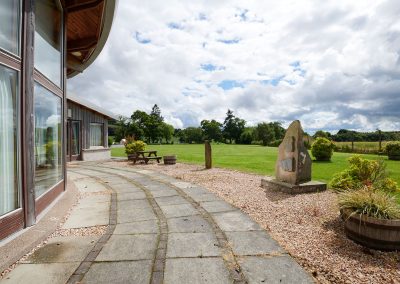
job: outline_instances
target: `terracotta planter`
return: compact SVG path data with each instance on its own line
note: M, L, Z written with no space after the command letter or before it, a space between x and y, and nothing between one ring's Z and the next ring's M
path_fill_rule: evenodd
M176 155L171 155L167 156L163 156L163 158L164 164L168 165L172 165L176 164Z
M363 215L355 214L351 215L352 211L347 209L345 210L341 210L341 216L345 223L345 232L348 237L354 241L369 248L381 250L400 250L400 220L393 220L379 219Z

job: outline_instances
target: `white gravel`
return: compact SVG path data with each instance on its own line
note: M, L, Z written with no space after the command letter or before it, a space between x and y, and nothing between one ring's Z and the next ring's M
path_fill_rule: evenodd
M203 170L203 166L183 164L166 166L159 164L140 165L133 166L162 172L176 178L203 186L248 214L264 228L308 271L316 278L319 283L400 283L400 252L383 252L367 249L346 238L340 218L335 194L329 191L311 194L291 195L273 192L265 193L260 186L262 176L244 173L232 170L215 168L210 170ZM132 166L118 161L118 165Z

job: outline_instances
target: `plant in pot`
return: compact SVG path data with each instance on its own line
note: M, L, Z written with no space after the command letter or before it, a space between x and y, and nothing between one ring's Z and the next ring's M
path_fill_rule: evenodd
M344 220L345 232L348 237L358 243L371 248L383 250L400 250L400 204L396 197L399 193L396 182L387 177L387 173L383 161L377 161L364 159L359 156L354 156L349 159L350 167L334 177L330 184L335 190L339 192L338 201L342 219Z
M133 159L137 157L137 152L140 151L144 151L147 145L147 144L140 140L139 140L128 143L125 146L125 152L127 155L129 160Z
M385 149L388 155L388 159L391 160L400 160L400 142L398 141L394 142L388 142L385 147Z

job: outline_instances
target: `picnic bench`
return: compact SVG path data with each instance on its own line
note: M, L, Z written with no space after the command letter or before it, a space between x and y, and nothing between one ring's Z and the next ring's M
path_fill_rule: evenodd
M150 160L157 160L158 164L159 163L162 158L163 157L157 156L157 151L155 150L150 150L148 151L137 151L131 158L130 156L130 160L132 160L134 164L138 161L144 161L146 165Z

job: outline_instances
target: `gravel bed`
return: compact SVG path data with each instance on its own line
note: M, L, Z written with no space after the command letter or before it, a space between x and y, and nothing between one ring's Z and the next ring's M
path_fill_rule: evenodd
M202 166L177 163L176 165L166 166L159 164L139 165L133 166L161 172L182 180L201 185L248 214L265 229L310 273L314 276L318 283L400 283L400 252L383 252L375 250L366 249L346 238L342 222L339 217L336 194L329 191L310 194L290 195L274 192L265 192L260 186L262 176L224 169L214 168L210 170L204 170ZM122 166L134 167L129 163L112 162Z

